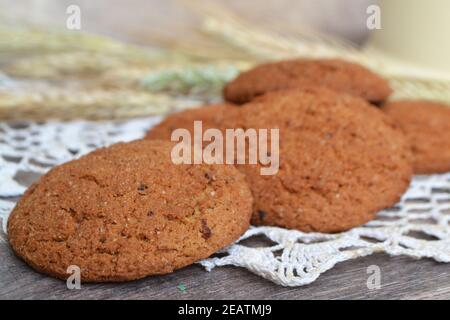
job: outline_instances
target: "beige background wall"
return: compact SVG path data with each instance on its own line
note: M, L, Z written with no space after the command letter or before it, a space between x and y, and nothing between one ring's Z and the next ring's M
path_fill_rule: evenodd
M0 16L16 20L26 20L34 22L65 26L65 10L69 4L76 4L80 6L82 11L82 29L88 31L96 31L143 43L149 42L153 37L162 36L176 38L190 33L192 29L198 24L198 18L177 0L23 0L19 1L9 0L0 0ZM253 22L262 24L271 29L290 31L305 26L330 34L337 35L360 44L366 37L368 32L365 26L367 6L376 2L376 0L205 0L205 2L222 4L238 13ZM184 0L191 3L196 0Z

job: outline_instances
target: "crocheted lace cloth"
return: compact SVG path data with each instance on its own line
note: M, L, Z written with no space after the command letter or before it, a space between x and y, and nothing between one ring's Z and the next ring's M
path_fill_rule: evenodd
M231 265L245 268L258 275L283 286L299 286L311 283L324 272L332 268L336 263L381 252L394 256L404 255L416 258L430 258L443 263L450 263L450 174L427 176L418 176L413 179L411 186L397 206L379 213L378 218L364 226L339 234L304 233L297 231L271 227L251 227L241 239L215 256L200 262L208 271L216 267ZM91 122L85 121L37 123L33 122L9 123L0 123L0 218L3 230L0 234L0 241L6 241L6 224L8 216L18 198L23 194L30 176L35 177L44 173L53 166L80 156L96 148L120 141L127 141L142 137L145 131L161 119L153 117L115 122Z

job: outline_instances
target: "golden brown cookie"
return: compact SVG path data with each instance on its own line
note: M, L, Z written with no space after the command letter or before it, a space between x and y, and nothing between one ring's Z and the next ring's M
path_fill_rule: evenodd
M268 92L286 89L302 89L310 87L323 87L356 96L377 104L387 99L392 90L386 80L371 71L360 65L336 59L332 60L318 60L296 59L263 64L240 74L237 78L226 85L223 92L224 98L228 101L235 103L244 103L249 101L258 96Z
M437 103L422 101L399 101L386 104L382 109L401 127L411 144L414 158L414 172L418 174L424 174L441 173L450 171L450 107Z
M150 275L165 274L207 257L236 240L249 226L252 204L251 193L242 175L233 166L213 165L174 165L170 160L171 142L141 140L136 142L118 144L95 151L79 159L54 168L28 189L13 211L8 222L8 235L10 243L16 253L35 269L59 278L68 278L67 268L72 265L80 266L82 281L122 281L136 279Z
M392 206L398 201L409 184L412 172L411 154L404 135L393 125L388 117L362 99L322 89L301 90L272 92L256 99L242 107L242 120L246 128L280 128L280 166L277 175L267 176L260 175L260 165L250 165L239 166L240 170L245 173L252 190L256 209L252 222L258 225L273 225L305 231L332 232L340 232L365 223L374 218L379 210Z
M209 105L174 113L165 118L162 122L149 130L146 135L146 138L153 139L170 140L173 131L180 128L188 129L191 134L193 135L194 121L202 121L202 125L203 131L209 129L214 128L222 130L228 128L232 128L234 125L233 121L240 109L234 105L225 103L223 104Z

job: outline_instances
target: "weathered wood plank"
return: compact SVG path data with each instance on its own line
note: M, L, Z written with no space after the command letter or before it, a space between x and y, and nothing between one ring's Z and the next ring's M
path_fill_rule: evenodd
M13 254L7 243L3 242L0 246L0 298L5 299L450 299L450 265L440 264L430 260L417 261L404 257L389 257L385 255L377 255L343 263L320 277L316 282L308 286L296 288L285 288L258 277L243 269L228 267L216 269L209 273L205 271L199 266L195 265L165 276L151 277L134 282L115 284L84 284L80 290L68 290L64 282L37 273L27 266ZM366 285L368 276L367 267L375 264L381 268L382 286L380 290L369 290ZM185 292L180 291L177 286L183 283L186 287Z

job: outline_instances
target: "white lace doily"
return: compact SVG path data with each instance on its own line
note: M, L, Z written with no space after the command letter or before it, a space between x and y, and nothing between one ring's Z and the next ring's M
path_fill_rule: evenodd
M332 268L337 263L383 251L390 255L404 255L416 258L432 258L438 262L450 263L450 174L415 177L410 188L396 207L379 213L378 219L373 221L362 227L340 234L304 233L297 231L271 227L253 227L235 244L225 249L218 255L200 262L207 270L220 266L232 265L245 268L258 275L284 286L298 286L311 283L322 273ZM17 199L24 191L29 181L24 181L24 173L31 172L42 174L55 165L62 163L86 153L98 147L107 145L120 141L126 141L140 138L148 128L159 121L157 117L117 122L94 122L80 121L63 123L59 122L34 123L28 122L9 124L0 122L0 218L5 233L7 218ZM6 241L5 234L0 231L0 241Z

